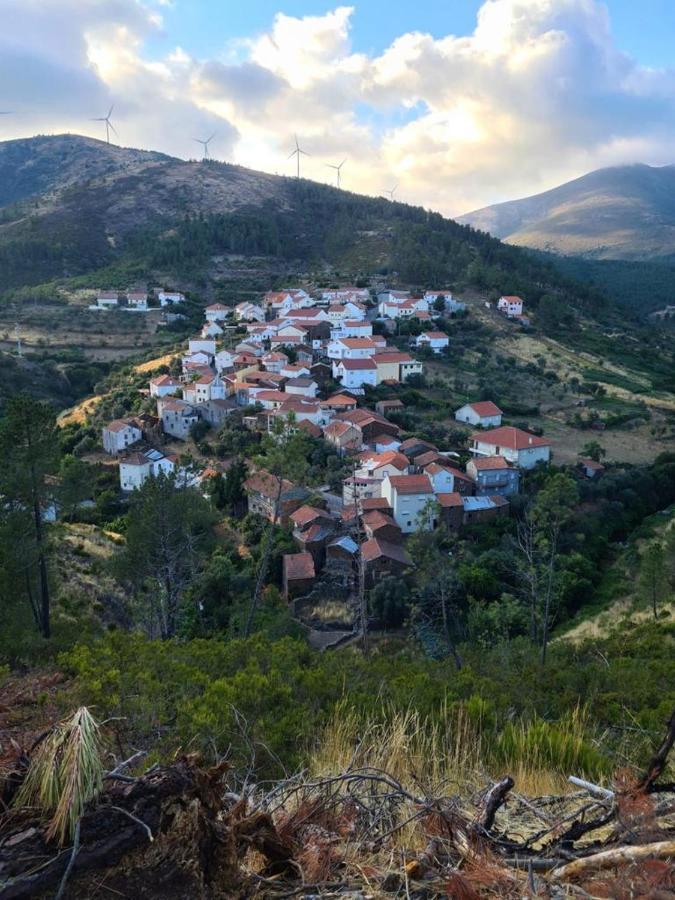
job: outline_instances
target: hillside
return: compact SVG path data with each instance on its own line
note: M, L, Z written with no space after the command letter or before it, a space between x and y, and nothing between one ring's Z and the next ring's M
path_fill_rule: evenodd
M463 215L458 221L487 232L511 244L569 255L581 255L601 259L643 260L668 257L675 254L675 166L655 167L644 165L631 165L598 170L538 195L491 206Z
M436 214L400 203L365 197L308 181L270 175L214 161L192 162L108 145L99 141L68 135L7 142L0 149L0 266L6 291L80 276L79 286L127 286L131 280L175 277L208 293L216 283L226 290L263 288L289 272L334 272L394 275L411 284L457 286L468 284L493 291L521 293L532 308L546 291L564 292L569 303L602 306L602 296L569 283L550 265Z

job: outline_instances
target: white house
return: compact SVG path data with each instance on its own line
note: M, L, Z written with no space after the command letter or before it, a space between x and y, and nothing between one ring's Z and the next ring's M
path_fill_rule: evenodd
M314 305L314 301L304 289L283 289L285 290L267 292L264 297L263 305L277 312L286 312L292 309L300 309L306 307L310 307Z
M266 340L270 340L277 332L279 326L269 321L269 323L248 323L246 326L247 336L247 340L256 343L261 343Z
M218 374L209 375L205 374L196 379L195 381L185 386L183 394L185 400L189 403L199 405L212 400L226 399L226 386Z
M436 527L438 515L435 508L433 487L429 478L425 474L419 475L399 475L386 477L382 484L381 496L386 498L393 512L393 517L403 533L411 533L421 530L431 530Z
M363 388L364 385L376 386L378 369L375 361L371 358L354 359L348 358L342 358L336 364L334 370L335 376L341 383L343 387L357 390Z
M226 320L231 311L230 308L219 303L209 305L205 309L205 317L208 322L218 322Z
M215 354L215 367L218 373L228 369L232 369L234 366L234 361L237 354L226 349L222 349Z
M349 286L342 288L323 290L321 294L321 299L330 303L338 302L343 303L349 301L368 302L370 295L368 288L360 288Z
M522 315L523 311L523 302L521 298L517 296L501 296L497 303L497 309L508 317L514 317Z
M372 323L366 320L350 320L348 319L341 322L331 330L331 339L336 340L345 337L358 337L360 338L373 336L373 328Z
M182 383L178 380L168 375L161 375L150 380L150 397L163 397L169 395L176 395L182 389Z
M298 377L308 376L312 373L309 365L304 363L290 363L286 362L280 368L279 372L282 376L290 379Z
M175 304L182 304L185 300L185 296L181 292L173 291L160 290L157 295L158 300L161 306L163 307Z
M264 354L261 361L264 369L270 373L281 374L282 367L289 362L287 355L276 351L271 351ZM309 374L309 370L307 370L307 374Z
M186 440L189 436L191 427L199 420L199 415L196 409L188 403L179 399L172 399L163 402L161 408L161 419L164 432L182 440Z
M479 426L485 428L492 428L501 426L503 412L491 401L480 401L478 402L464 405L455 412L455 417L456 421L463 422L474 426Z
M102 430L102 441L104 449L108 454L114 455L123 451L142 439L142 431L133 419L120 419L109 422Z
M238 304L235 308L235 318L239 321L250 321L265 322L265 312L263 308L251 302L244 302Z
M316 397L318 390L318 385L311 377L305 376L300 376L289 379L284 386L284 392L288 394L312 399Z
M398 382L404 382L412 375L423 373L423 364L419 361L412 358L409 354L396 350L388 350L376 354L373 358L377 366L378 373L377 382L379 384L385 381Z
M129 308L144 311L148 310L148 296L147 291L128 291L126 297Z
M117 291L99 291L97 297L96 303L99 308L116 308L119 304L119 296Z
M374 478L382 480L389 476L408 474L410 464L405 454L390 450L382 453L367 451L360 456L360 467L355 471L357 475Z
M337 339L329 341L327 348L327 354L330 360L339 360L344 358L355 359L362 359L371 357L375 355L381 347L381 341L375 340L371 337L341 337Z
M224 335L224 329L215 321L213 322L205 322L202 327L201 332L201 338L214 338Z
M173 473L176 469L177 458L172 455L167 455L156 449L151 449L142 453L138 452L132 453L120 460L119 476L121 489L125 491L131 491L139 489L148 478L163 473L167 475Z
M439 353L449 345L449 338L446 333L439 331L431 331L420 334L415 341L416 348L427 347L437 354Z
M543 438L511 426L501 426L501 427L471 435L470 440L470 452L476 456L501 456L518 467L524 469L531 469L540 463L549 463L551 454L551 447L550 442Z
M420 313L428 313L429 305L427 301L423 298L410 298L399 300L395 299L384 300L379 303L378 308L379 315L386 318L396 319L403 318L413 318ZM396 292L388 292L391 294Z
M211 356L214 356L216 352L216 340L213 338L193 338L189 339L188 350L191 355L201 351Z
M282 316L285 322L290 322L294 324L313 324L329 321L329 316L326 310L316 307L308 308L291 309Z
M400 291L389 289L385 289L377 294L378 305L384 302L387 303L398 304L410 298L410 293L406 291Z
M188 354L182 358L182 368L185 373L190 367L201 366L210 366L213 359L213 355L201 350Z

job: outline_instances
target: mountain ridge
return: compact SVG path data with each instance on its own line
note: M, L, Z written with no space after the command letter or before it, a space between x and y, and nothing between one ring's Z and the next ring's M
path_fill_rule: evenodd
M602 168L586 174L542 193L485 207L458 217L457 221L486 232L510 244L567 255L583 256L600 259L642 260L675 257L675 164L657 167L635 162L631 165Z

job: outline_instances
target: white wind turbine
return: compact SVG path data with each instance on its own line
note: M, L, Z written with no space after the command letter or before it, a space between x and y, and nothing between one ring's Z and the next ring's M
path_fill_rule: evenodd
M392 200L393 203L394 194L398 188L398 182L392 189L388 190L384 190L383 193L388 195L391 202Z
M300 148L298 141L297 135L295 135L295 149L288 157L289 160L294 156L296 156L297 165L296 176L299 180L300 176L300 155L310 155Z
M203 147L204 152L203 159L206 160L210 159L209 148L209 144L217 133L213 133L208 139L204 140L197 139L193 139L195 142L200 143Z
M347 160L345 158L339 165L329 164L325 164L329 167L335 170L337 174L336 179L336 185L338 189L340 188L341 170L342 166L344 165Z
M112 124L111 119L111 115L114 108L114 103L110 108L108 113L106 117L101 117L93 118L92 121L101 122L105 122L106 132L106 141L109 145L110 141L110 131L111 129L116 136L117 134L116 130Z

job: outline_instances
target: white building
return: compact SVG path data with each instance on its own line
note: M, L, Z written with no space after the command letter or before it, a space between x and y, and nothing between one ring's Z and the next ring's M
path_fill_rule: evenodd
M343 303L349 301L355 301L363 303L368 301L370 297L370 291L366 288L360 288L349 286L342 288L323 290L321 294L321 299L326 302L331 303Z
M161 402L161 411L160 415L164 432L185 441L189 436L191 427L199 420L198 412L188 403L179 399L170 399Z
M418 335L415 341L416 348L427 347L437 354L449 346L449 338L446 333L439 331L429 331Z
M520 297L511 295L513 296L504 296L500 297L497 303L497 309L508 317L514 317L522 315L523 311L523 302Z
M235 308L235 317L237 321L250 321L265 322L265 312L263 308L251 302L245 302L238 304Z
M150 380L150 396L155 398L178 394L182 388L182 383L178 380L168 375L161 375Z
M148 308L148 296L147 291L128 291L126 297L129 308L135 309L141 311L146 311Z
M132 453L120 460L119 476L121 489L128 492L139 489L148 478L162 473L166 475L173 473L176 469L177 459L172 455L166 455L155 448L142 453L138 452Z
M316 397L318 389L317 383L309 377L305 376L300 376L289 379L284 386L284 392L288 394L312 399Z
M205 317L208 322L216 322L225 321L228 317L231 311L230 309L222 304L218 303L207 306L205 309Z
M216 352L216 340L213 338L193 338L189 339L188 350L191 355L201 351L208 354L210 356L214 356Z
M175 291L160 290L157 295L160 306L164 307L176 304L182 304L185 300L185 296L181 292Z
M341 337L337 339L329 341L327 348L327 354L330 360L339 360L344 358L353 359L362 359L373 357L382 346L382 342L371 337Z
M394 519L404 533L408 534L421 530L431 530L437 526L437 514L432 483L426 475L405 475L389 476L383 480L381 496L386 498L393 512Z
M371 358L354 359L348 358L343 358L336 363L334 369L335 376L341 383L343 387L357 390L362 389L364 385L376 387L378 370L375 361Z
M222 371L232 369L234 366L234 361L237 354L225 349L218 351L215 355L215 366L218 373L221 373Z
M211 400L222 399L226 399L226 386L218 374L208 375L204 374L194 381L184 387L184 399L189 403L198 405L206 403Z
M265 370L271 373L280 374L284 365L288 364L288 356L282 353L275 351L271 351L263 355L262 360L262 364ZM307 370L307 374L309 374L309 370Z
M523 469L531 469L540 463L549 463L551 454L551 447L550 442L543 438L511 426L504 426L487 431L473 434L470 438L470 452L477 456L501 456L516 466Z
M99 308L116 308L119 304L119 296L117 291L99 291L97 298L96 303Z
M331 340L336 340L345 337L358 337L360 338L373 336L373 328L372 323L366 320L350 320L348 319L341 322L331 329Z
M224 329L216 322L205 322L203 325L200 333L202 338L214 338L222 336L224 333Z
M202 350L191 353L189 353L182 358L182 368L185 373L190 367L203 366L209 367L214 359L213 355Z
M455 412L455 417L456 421L463 422L474 426L479 426L485 428L492 428L501 426L503 412L491 401L480 401L475 403L466 404Z
M120 419L109 422L102 430L102 441L104 449L108 454L114 455L123 451L142 439L142 431L133 419Z

